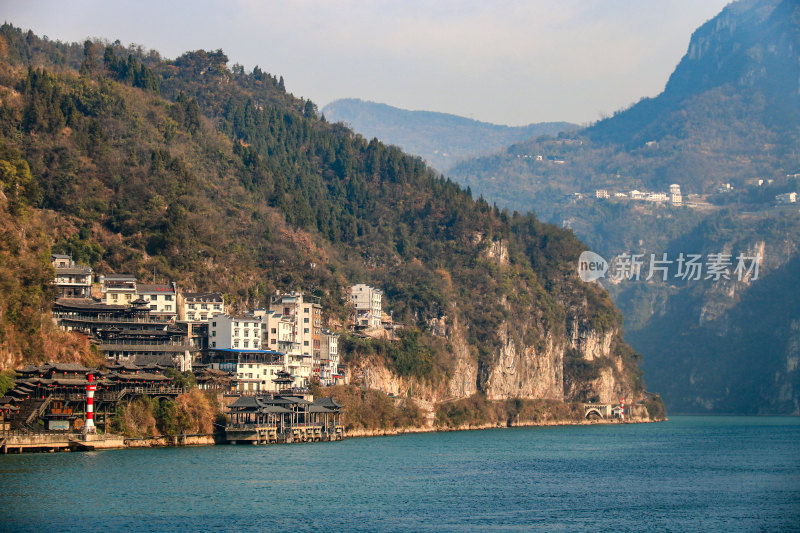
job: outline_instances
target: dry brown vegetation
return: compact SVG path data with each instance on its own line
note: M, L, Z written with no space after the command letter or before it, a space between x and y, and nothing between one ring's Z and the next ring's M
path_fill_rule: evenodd
M129 437L150 437L164 435L193 434L209 434L214 432L214 423L221 415L216 402L209 394L196 388L193 388L177 397L175 401L164 398L153 398L139 397L129 402L119 404L112 425L112 431L117 432Z
M476 394L468 398L440 406L436 413L436 425L454 428L468 426L478 426L493 425L506 426L529 423L542 423L575 420L581 420L583 413L577 404L566 404L560 401L550 400L538 400L517 399L501 401L489 401L481 394Z
M401 399L392 398L379 391L373 390L364 390L351 385L341 385L317 390L319 396L331 397L344 406L344 412L342 421L346 431L362 429L370 430L403 428L408 427L422 427L425 423L424 413L412 400L405 398Z
M179 418L179 427L183 433L196 434L205 434L212 433L214 429L213 423L218 414L216 407L207 394L196 388L194 388L179 396L176 400Z

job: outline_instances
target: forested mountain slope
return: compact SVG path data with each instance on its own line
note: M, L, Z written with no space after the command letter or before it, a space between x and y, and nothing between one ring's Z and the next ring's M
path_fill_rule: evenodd
M238 64L229 69L223 52L194 51L166 61L156 53L104 43L65 44L41 39L7 24L0 29L0 107L3 153L16 154L31 168L25 196L29 211L48 220L34 277L20 276L20 286L2 286L3 294L45 294L24 308L34 315L48 310L46 247L70 254L99 271L175 280L185 289L220 290L237 308L259 307L274 290L301 289L320 296L332 319L343 320L345 288L352 282L368 282L382 287L393 317L407 325L400 348L353 350L353 365L376 365L399 379L415 381L420 394L431 401L467 397L478 392L490 399L520 398L579 399L645 398L636 355L620 338L620 317L604 291L577 279L574 262L584 247L570 232L537 221L533 216L510 215L477 199L426 167L422 160L319 118L314 104L286 93L281 79L256 69L246 73ZM43 357L41 351L20 351L4 343L4 366ZM2 185L8 198L20 185L6 176ZM18 324L18 318L5 314L0 324L6 331ZM27 336L42 335L43 328L32 327Z

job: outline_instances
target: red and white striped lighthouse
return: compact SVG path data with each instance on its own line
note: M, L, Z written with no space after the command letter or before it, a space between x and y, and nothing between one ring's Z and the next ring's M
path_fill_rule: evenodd
M93 402L96 386L94 383L94 376L90 373L87 377L88 383L86 387L86 419L84 427L84 433L95 433L96 429L94 425L93 416Z

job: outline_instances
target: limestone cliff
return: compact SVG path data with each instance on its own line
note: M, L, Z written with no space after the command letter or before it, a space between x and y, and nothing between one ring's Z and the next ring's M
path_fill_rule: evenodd
M377 357L356 357L350 362L349 379L351 383L382 391L393 396L410 396L429 406L466 399L480 392L488 401L529 400L547 400L561 402L589 402L617 403L624 397L629 405L644 401L646 396L635 359L635 355L622 339L617 315L607 323L598 323L596 303L590 303L590 297L575 298L558 320L547 319L537 305L531 305L526 313L520 313L510 297L502 296L485 305L504 312L507 318L498 325L493 346L476 346L469 341L470 332L478 326L462 315L458 303L452 303L447 315L426 320L429 334L445 341L447 366L443 376L438 381L400 375L388 367L385 360ZM474 238L473 243L484 246L482 256L496 266L498 277L512 267L509 250L504 242L486 242L481 238ZM564 303L585 287L573 284L574 293L566 292L561 296ZM646 419L646 409L634 410Z

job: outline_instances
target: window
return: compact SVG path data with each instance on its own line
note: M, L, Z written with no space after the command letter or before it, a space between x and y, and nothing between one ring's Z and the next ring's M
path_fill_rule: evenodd
M207 319L207 315L205 314L201 314L201 319L202 321L206 321Z
M216 327L217 326L217 322L215 321L213 322L212 323L212 327Z
M189 304L188 308L191 310L195 310L195 304Z
M165 311L170 312L172 311L172 306L170 305L165 305Z
M118 294L112 294L111 297L113 301L117 301L118 299Z
M239 347L239 340L237 339L235 340L234 341L234 347L237 348Z
M157 305L150 305L150 310L157 310Z
M270 333L273 334L277 334L277 332L276 328L271 328Z
M309 323L309 319L308 317L304 317L303 321L305 322L303 323Z
M212 337L216 337L216 332L217 334L216 330L212 330Z
M307 314L309 313L309 308L307 307L305 308L304 309L304 313Z
M189 313L187 318L189 319L187 320L193 321L195 318L195 314L193 313Z
M248 329L244 329L244 337L249 337L249 331Z
M271 338L271 344L276 344L277 342L277 340L273 338L272 340Z
M304 328L304 333L307 334L309 333L309 328Z
M164 296L165 301L172 301L172 295L167 294L167 295Z
M214 310L221 310L221 304L214 304Z
M207 310L208 308L207 304L203 303L202 305L201 303L201 310Z
M245 339L244 342L243 347L245 348L249 348L249 340Z
M216 347L216 342L212 342L212 348L215 347Z
M308 346L309 345L309 341L304 341L304 346Z
M237 338L240 334L240 330L237 328L235 328L234 331L234 336L237 336Z

